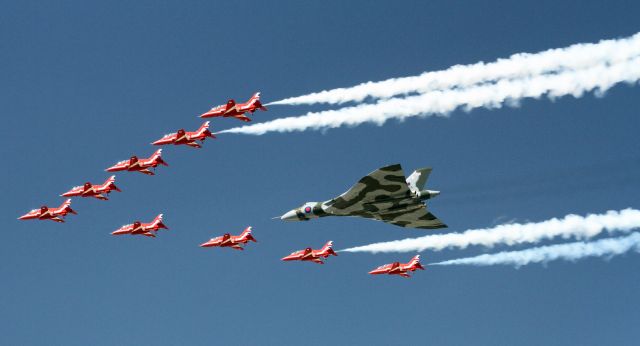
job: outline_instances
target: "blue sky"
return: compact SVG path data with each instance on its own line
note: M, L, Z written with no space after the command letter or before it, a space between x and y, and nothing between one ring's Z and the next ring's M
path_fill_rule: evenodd
M73 199L78 214L65 223L17 221L16 217L43 204L59 205L59 194L86 181L101 182L109 175L103 169L133 154L146 156L154 150L148 143L180 127L197 129L201 122L196 116L232 96L241 100L260 90L266 102L307 93L508 56L638 33L638 2L585 2L533 1L517 3L445 1L415 2L237 2L233 5L205 2L3 2L0 17L0 85L4 125L1 130L2 184L0 231L0 326L6 344L333 344L560 345L633 344L640 336L638 255L521 267L432 267L408 280L394 277L372 277L365 273L380 264L409 259L410 254L341 254L323 266L279 261L291 251L333 240L338 248L428 234L361 219L329 218L306 223L285 223L270 219L306 201L325 200L343 192L364 174L387 164L401 163L407 171L426 166L434 167L428 187L443 191L429 208L450 226L445 232L490 226L507 220L539 221L572 213L582 214L639 206L638 86L617 85L604 96L525 101L517 108L453 113L450 118L414 119L326 131L254 136L222 135L199 150L171 146L164 151L169 167L161 167L154 178L134 173L116 174L121 190L106 201ZM110 236L111 231L136 219L149 219L163 211L169 230L154 238ZM258 241L243 251L198 248L198 244L224 232L239 232L250 224ZM316 107L275 106L254 116L255 122L300 114ZM466 256L492 250L474 248L422 254L425 263ZM214 119L214 131L238 125L234 119Z

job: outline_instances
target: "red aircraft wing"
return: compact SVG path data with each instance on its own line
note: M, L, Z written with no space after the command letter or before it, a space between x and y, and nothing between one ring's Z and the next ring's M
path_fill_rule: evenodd
M243 114L239 114L232 117L242 121L247 122L251 122L252 120L248 117Z

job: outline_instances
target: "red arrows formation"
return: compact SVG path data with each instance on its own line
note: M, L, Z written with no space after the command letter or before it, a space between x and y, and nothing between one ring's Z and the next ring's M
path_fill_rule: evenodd
M260 103L260 93L256 92L246 103L236 103L232 98L225 104L215 107L200 116L201 118L224 117L232 117L245 122L252 121L245 113L253 114L258 109L264 111L268 110ZM196 131L187 131L180 129L174 133L167 134L150 144L154 145L185 145L199 149L207 138L216 138L209 129L210 122L206 121ZM148 175L154 175L155 168L160 165L169 166L162 158L162 149L158 149L149 158L141 159L134 155L127 160L122 160L105 170L110 172L127 171L135 171ZM60 195L66 197L91 197L102 200L108 200L107 194L114 191L122 192L115 184L115 175L111 175L103 184L94 184L87 182L80 186L77 186ZM124 225L111 233L113 235L141 235L149 237L156 237L157 230L169 228L163 223L163 214L159 214L150 222L146 223L139 221ZM50 208L44 205L38 209L34 209L18 218L22 220L34 219L45 220L50 220L60 223L65 223L64 217L68 214L77 214L71 207L71 198L64 201L58 208ZM236 236L228 233L211 239L199 246L204 247L228 247L238 250L244 250L243 246L250 241L258 242L252 235L252 227L248 226L241 234ZM321 264L330 256L338 256L332 247L332 241L328 241L321 249L315 250L309 247L292 253L281 260L285 261L307 261ZM385 274L409 277L408 273L420 269L425 270L420 264L418 255L405 264L397 262L381 266L368 273L373 274Z

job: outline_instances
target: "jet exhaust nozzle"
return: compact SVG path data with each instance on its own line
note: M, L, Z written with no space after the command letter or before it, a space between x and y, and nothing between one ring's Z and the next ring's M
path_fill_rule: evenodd
M420 198L423 199L430 199L440 195L440 191L430 190L421 190L419 193Z

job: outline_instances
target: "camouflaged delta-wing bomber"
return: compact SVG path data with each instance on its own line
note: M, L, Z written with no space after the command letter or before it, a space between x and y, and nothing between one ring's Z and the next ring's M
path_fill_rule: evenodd
M427 210L423 201L437 196L440 192L424 189L428 177L431 172L431 168L424 168L416 170L406 179L400 163L378 169L364 177L350 189L336 198L323 202L309 202L282 215L280 219L287 221L305 221L315 218L327 216L354 216L379 220L384 222L403 227L426 229L434 229L447 227L444 223Z

